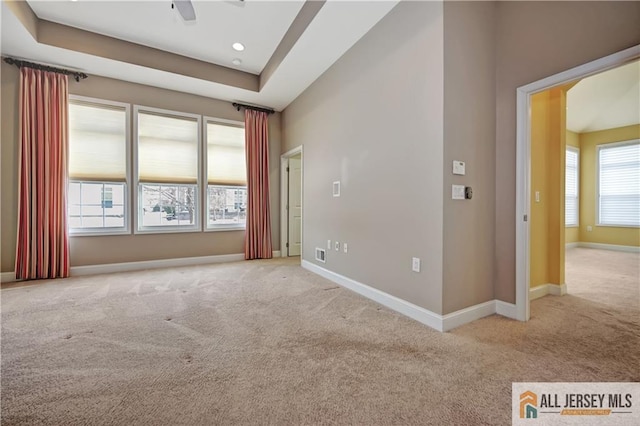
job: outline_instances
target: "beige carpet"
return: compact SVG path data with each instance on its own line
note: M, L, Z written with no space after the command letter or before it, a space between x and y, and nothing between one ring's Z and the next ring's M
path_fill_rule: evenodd
M97 425L208 425L252 424L461 425L510 424L512 381L640 381L638 299L624 298L621 307L574 295L541 298L532 303L533 319L525 324L497 316L488 317L443 335L337 286L300 268L292 260L272 260L73 278L2 290L2 364L1 403L2 424ZM629 276L637 296L638 274Z

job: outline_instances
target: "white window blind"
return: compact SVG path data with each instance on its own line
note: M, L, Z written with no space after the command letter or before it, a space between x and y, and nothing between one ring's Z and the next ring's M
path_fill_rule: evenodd
M145 111L139 111L137 115L138 143L138 174L140 182L197 184L198 171L198 129L199 123L196 118L175 116Z
M640 144L638 140L628 143L609 146L604 145L598 147L598 170L599 174L598 191L598 202L599 224L606 225L640 226Z
M579 152L577 148L568 147L566 151L565 180L565 226L577 226L579 223Z
M243 127L217 123L207 122L207 175L209 185L225 185L246 186L245 133Z
M127 113L126 108L112 105L94 103L71 99L69 105L69 176L71 180L92 181L103 181L122 182L126 181Z

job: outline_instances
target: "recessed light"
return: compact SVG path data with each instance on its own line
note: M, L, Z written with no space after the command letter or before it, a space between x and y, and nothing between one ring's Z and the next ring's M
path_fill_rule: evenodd
M232 61L233 64L237 66L241 65L242 64L242 60L238 58L234 58Z
M232 48L237 51L242 51L246 48L245 47L242 43L236 42L234 44L233 42Z

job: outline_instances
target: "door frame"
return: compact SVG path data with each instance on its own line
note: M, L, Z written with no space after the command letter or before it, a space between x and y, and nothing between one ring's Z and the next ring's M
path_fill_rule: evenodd
M281 172L280 177L281 186L280 195L280 214L281 218L280 225L280 239L281 257L288 257L288 247L286 247L288 232L288 212L287 208L288 192L288 179L287 170L289 158L300 155L301 161L301 177L302 181L301 188L302 215L301 220L301 259L303 258L304 236L303 228L304 222L304 159L303 146L301 145L292 149L281 155L280 160L280 168Z
M530 129L531 120L530 101L533 94L617 67L640 58L640 44L624 50L573 68L537 81L517 88L516 183L516 319L523 321L528 321L530 317L529 276L530 271L529 256L529 248L530 221L524 218L530 218L530 201L531 189L530 158L531 152Z

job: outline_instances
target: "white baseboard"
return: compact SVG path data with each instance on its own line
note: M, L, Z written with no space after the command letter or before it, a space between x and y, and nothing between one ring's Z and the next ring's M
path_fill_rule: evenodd
M496 314L509 318L517 320L517 305L513 304L496 299Z
M618 251L629 252L640 253L640 247L636 246L617 245L585 242L578 243L578 247L600 249Z
M516 315L515 306L501 301L493 300L469 307L444 315L440 315L384 292L319 266L308 261L302 259L302 267L365 297L441 332L448 331L467 323L496 313L498 304L502 315L515 319Z
M133 271L174 267L188 266L206 264L231 262L244 260L244 254L231 254L227 255L218 255L195 257L131 262L94 265L70 267L70 276L82 276ZM5 283L17 281L14 272L3 272L1 275L1 282Z
M530 288L529 293L529 300L531 301L545 296L550 293L549 292L548 288L548 284L544 284L534 287Z
M570 243L566 243L565 245L565 248L568 249L579 247L581 243L579 242L574 242Z
M443 317L428 310L396 297L326 269L305 260L301 260L302 267L367 298L439 331L443 331Z
M0 283L5 283L14 282L16 281L15 272L3 272L1 273L0 274Z
M560 296L567 294L567 287L566 283L564 283L559 285L553 284L548 284L549 294L553 295Z
M442 331L448 331L465 324L476 320L496 313L496 300L492 300L480 304L471 306L445 315L442 318Z
M529 297L530 301L543 297L550 294L552 295L561 296L567 294L567 287L565 283L559 285L555 284L545 284L534 287L529 289Z
M281 251L277 250L279 251L273 251L272 253L272 257L275 258L281 257Z
M198 265L213 263L220 263L238 261L244 260L244 254L231 254L227 255L219 255L169 259L132 262L97 265L71 267L70 276L79 276L132 271L150 269Z

